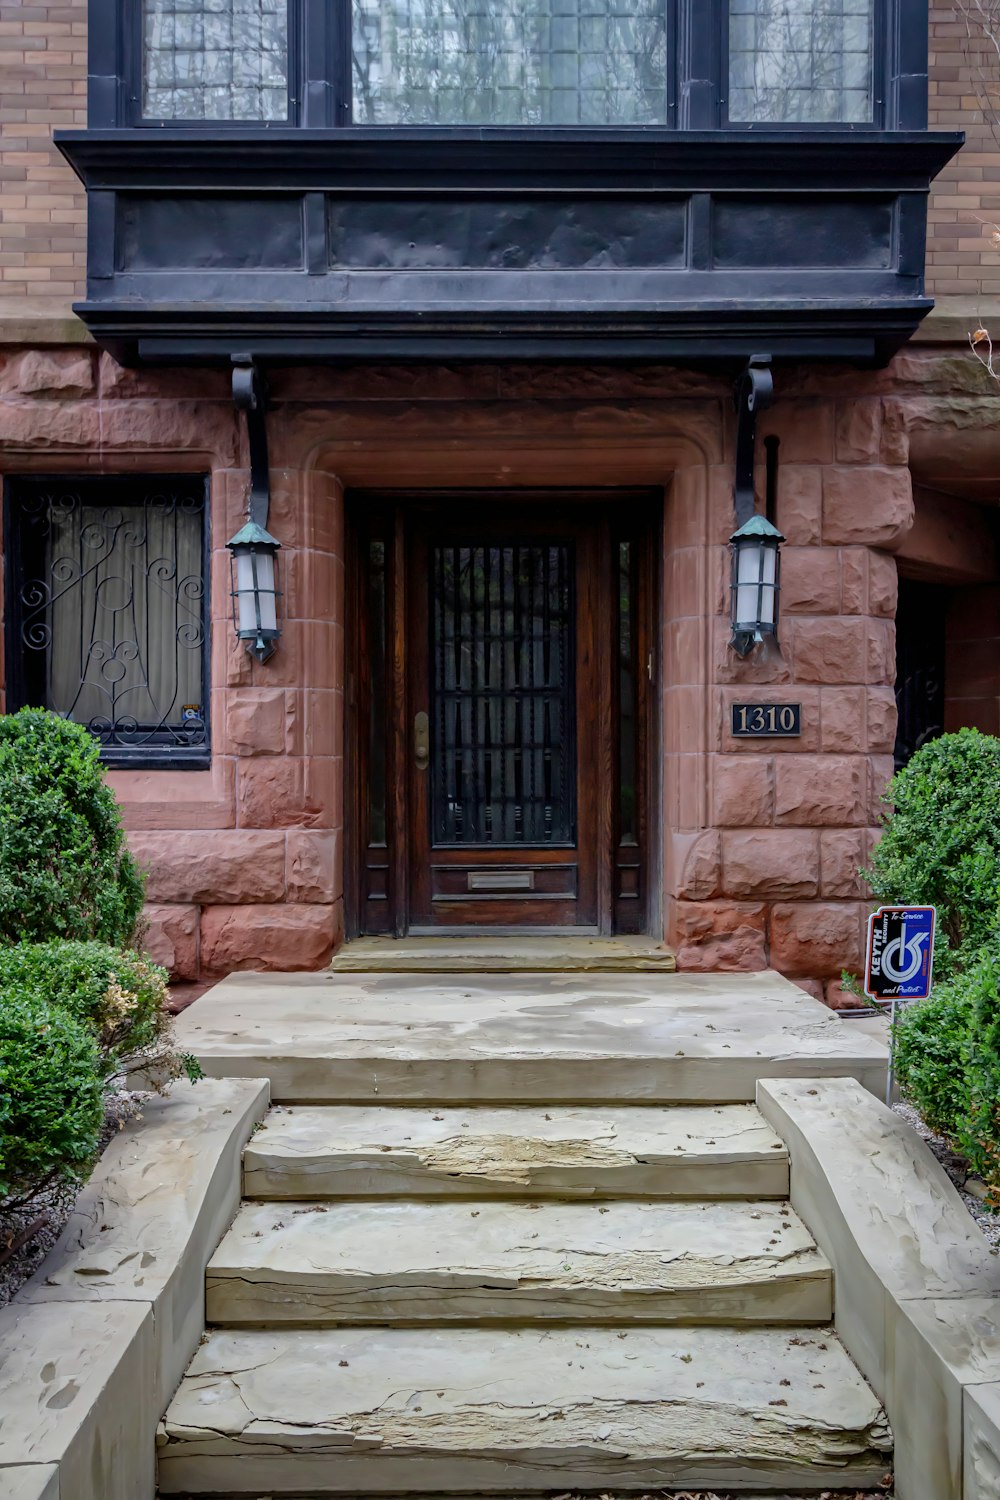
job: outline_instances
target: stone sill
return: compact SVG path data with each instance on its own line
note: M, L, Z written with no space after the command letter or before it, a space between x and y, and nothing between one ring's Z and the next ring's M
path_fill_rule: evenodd
M1000 1266L940 1165L911 1127L853 1080L845 1079L761 1080L756 1099L765 1119L786 1143L791 1159L791 1203L835 1268L835 1329L886 1408L895 1438L895 1494L898 1500L996 1500L1000 1478Z
M258 1078L176 1083L165 1096L153 1098L105 1152L54 1249L0 1317L0 1490L15 1500L154 1500L156 1427L196 1349L204 1329L205 1269L240 1202L242 1149L268 1106L268 1084Z

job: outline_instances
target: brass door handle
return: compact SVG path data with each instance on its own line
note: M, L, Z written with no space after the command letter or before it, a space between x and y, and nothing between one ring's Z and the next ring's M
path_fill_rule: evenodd
M416 714L414 722L414 756L417 769L422 771L428 769L430 758L430 733L429 716L427 712L421 711Z

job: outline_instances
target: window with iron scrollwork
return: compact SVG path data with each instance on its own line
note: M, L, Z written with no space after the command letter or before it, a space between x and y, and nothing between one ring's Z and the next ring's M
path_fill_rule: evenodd
M43 706L89 728L101 743L104 759L113 766L206 765L209 757L208 694L207 481L199 476L112 477L106 478L34 477L8 480L6 492L8 707Z

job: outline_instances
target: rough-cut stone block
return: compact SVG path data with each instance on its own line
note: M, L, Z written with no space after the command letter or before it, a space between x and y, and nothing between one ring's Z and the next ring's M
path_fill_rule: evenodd
M677 951L678 969L683 972L698 973L758 972L768 966L768 955L765 934L753 926L743 926L730 931L710 934L696 942L685 943Z
M268 903L282 900L285 890L285 835L281 832L262 832L240 829L220 831L207 838L203 832L135 832L129 835L129 844L141 867L148 872L148 894L154 902L215 904Z
M60 1471L59 1500L153 1500L155 1489L155 1432L160 1413L156 1388L153 1316L147 1303L116 1302L36 1305L17 1301L0 1312L0 1475L6 1467L29 1463L58 1465Z
M332 818L321 796L312 795L314 789L320 791L320 786L308 773L309 761L302 758L280 757L263 757L239 762L237 772L237 802L240 825L247 828L270 829L302 827L311 828L330 826Z
M782 462L780 466L776 513L776 523L790 546L814 546L820 543L822 536L822 469L817 463L793 464Z
M672 935L676 943L698 943L714 936L726 936L749 929L763 937L766 930L767 905L761 902L712 901L687 902L678 901L673 905Z
M857 964L860 954L860 928L857 905L851 904L810 903L812 904L776 904L771 911L771 960L775 968L788 975L803 975L815 978L833 977Z
M295 738L296 694L279 689L249 689L243 688L228 695L226 721L227 746L240 756L279 755L293 747Z
M730 896L810 899L818 896L820 881L819 834L810 830L777 829L723 833L723 889Z
M59 1472L56 1466L36 1464L0 1469L0 1497L4 1500L60 1500Z
M143 946L153 960L167 969L172 979L184 981L196 980L199 975L199 946L200 912L196 905L147 905L143 914L148 927Z
M791 649L796 682L826 684L864 684L868 679L868 620L851 617L801 618L786 621L783 634L791 637Z
M837 403L836 428L836 455L839 463L852 463L877 464L880 456L882 429L882 404L879 398L860 399L854 396L851 400Z
M905 468L872 467L868 468L830 466L824 470L823 488L823 540L829 544L889 547L902 541L913 525L915 512L909 470Z
M201 931L201 968L205 976L221 976L237 970L276 972L317 969L329 961L337 938L337 920L332 905L294 904L271 906L209 906L203 913Z
M865 750L867 738L866 727L866 707L867 689L851 687L847 688L827 687L821 691L821 737L822 749L826 752L846 752L855 756Z
M760 436L775 435L780 438L780 451L783 462L790 465L803 463L824 464L832 462L834 455L834 402L827 400L794 400L782 399L761 417L759 428Z
M143 1304L152 1310L157 1377L155 1391L157 1417L172 1396L204 1330L204 1269L240 1202L242 1148L267 1110L268 1088L263 1079L204 1080L194 1089L186 1080L172 1085L167 1094L145 1103L141 1119L133 1121L112 1141L79 1199L61 1237L34 1277L20 1291L16 1301L37 1304L93 1302Z
M752 1105L680 1106L666 1110L629 1107L409 1109L303 1107L273 1111L243 1153L245 1196L260 1199L486 1199L630 1200L783 1198L788 1192L788 1155Z
M862 882L858 871L866 861L867 831L856 829L823 831L820 836L821 858L821 893L826 899L843 900L859 900L862 894Z
M452 1202L383 1200L378 1202L304 1203L295 1214L276 1217L273 1203L245 1203L209 1263L206 1275L206 1311L209 1324L226 1327L299 1325L314 1327L516 1322L632 1325L688 1323L729 1326L828 1322L833 1315L830 1267L788 1204L761 1203L754 1214L733 1203L612 1202L595 1214L593 1204L549 1201L539 1213L536 1203L484 1201L472 1213L460 1213Z
M887 812L885 795L895 769L893 755L874 755L869 758L869 816L866 821L873 825L879 823Z
M871 551L869 555L868 588L868 600L867 611L871 616L894 619L896 614L898 598L898 569L894 556L883 552Z
M786 614L830 615L839 613L841 606L841 576L840 557L835 549L816 547L784 547L781 561L781 610Z
M963 1417L964 1488L962 1492L963 1500L991 1500L1000 1493L1000 1383L992 1383L967 1387L964 1392Z
M809 1491L875 1485L883 1477L892 1441L883 1412L835 1338L804 1330L794 1339L783 1329L629 1329L625 1341L612 1329L537 1329L414 1329L212 1332L200 1350L165 1418L159 1451L160 1495L215 1494L454 1494L552 1491L779 1490L801 1474Z
M886 399L883 404L883 424L881 442L881 457L884 464L891 465L904 465L909 462L910 448L909 425L910 421L908 408L905 401Z
M765 826L773 822L774 796L773 761L761 757L715 756L713 760L713 820L717 827Z
M0 395L78 397L89 395L94 390L94 371L92 357L87 351L31 349L13 358L0 371Z
M839 549L841 576L841 610L846 615L865 615L868 611L868 595L869 559L872 554L869 549L863 548L846 547Z
M867 761L863 756L823 756L782 757L775 765L775 823L806 827L846 825L866 823Z
M721 873L721 839L718 831L710 830L692 837L681 867L680 877L676 893L679 897L695 900L709 899L719 893Z
M867 674L866 681L872 684L893 684L896 673L896 639L894 622L870 619L866 622L867 632Z
M867 691L867 735L868 749L877 754L891 753L895 744L898 716L894 688L887 686L872 685Z
M841 981L827 981L824 987L824 1002L832 1009L837 1011L866 1009L868 1004L867 998L860 996L852 990L845 987Z
M286 878L288 898L292 902L331 903L342 890L342 870L339 857L339 834L333 831L308 831L290 830L286 836Z

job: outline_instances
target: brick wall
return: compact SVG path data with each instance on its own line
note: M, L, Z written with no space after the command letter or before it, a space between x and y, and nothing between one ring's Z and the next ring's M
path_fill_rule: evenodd
M0 297L49 297L64 304L82 294L85 259L85 205L77 179L50 142L52 128L86 124L86 0L0 0ZM1000 222L1000 152L979 109L964 25L955 20L950 4L931 4L931 127L966 129L970 142L958 161L945 170L932 197L928 269L931 293L1000 296L1000 252L989 243L993 220Z
M974 75L980 66L995 79L999 67L982 42L969 42L964 22L957 18L950 4L931 4L930 67L930 128L965 130L967 145L937 180L931 200L928 251L928 288L932 295L1000 296L1000 251L991 244L994 223L1000 223L1000 150L980 107Z
M85 196L73 173L51 143L52 129L85 125L87 54L86 32L87 0L0 0L0 298L48 296L64 304L81 293L85 266Z

